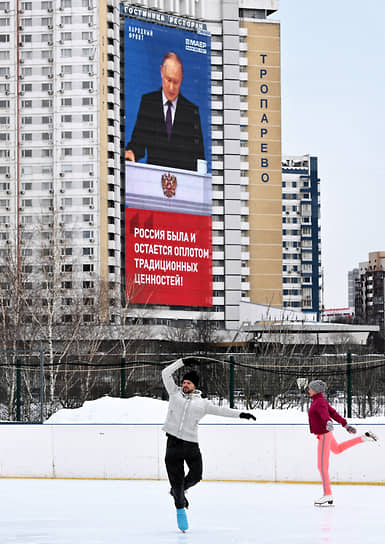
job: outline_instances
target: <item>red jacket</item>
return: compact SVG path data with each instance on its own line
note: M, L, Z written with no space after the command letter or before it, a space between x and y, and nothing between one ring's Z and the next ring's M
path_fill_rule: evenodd
M318 435L327 433L326 424L328 420L333 419L339 423L344 427L347 425L347 421L327 402L322 393L318 393L312 397L312 402L308 412L310 432Z

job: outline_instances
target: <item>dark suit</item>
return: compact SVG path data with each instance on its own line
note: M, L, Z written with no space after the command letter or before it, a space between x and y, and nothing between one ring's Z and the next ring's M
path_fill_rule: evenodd
M147 163L150 164L196 171L197 167L197 159L205 159L199 111L198 107L180 94L177 103L170 142L168 139L162 101L162 90L142 95L135 126L130 141L125 148L134 152L136 161L144 157L147 149Z

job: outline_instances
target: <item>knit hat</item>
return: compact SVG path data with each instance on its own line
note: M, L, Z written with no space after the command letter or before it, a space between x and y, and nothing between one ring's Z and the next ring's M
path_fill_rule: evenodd
M325 392L326 390L326 383L321 380L314 380L309 383L308 388L312 389L315 393Z
M199 383L199 377L198 373L194 370L191 370L184 374L182 381L187 380L192 382L195 386L196 387L198 387Z

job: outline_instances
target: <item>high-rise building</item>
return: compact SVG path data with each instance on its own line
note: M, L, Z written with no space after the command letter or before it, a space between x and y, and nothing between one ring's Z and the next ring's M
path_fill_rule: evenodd
M320 199L317 157L307 155L298 157L284 157L282 163L282 211L283 255L283 308L300 310L304 312L311 312L319 315L322 301L321 252L320 221Z
M62 312L77 287L86 305L92 304L97 280L103 286L102 315L112 323L119 317L125 276L123 148L124 144L124 80L131 76L124 68L125 45L122 38L125 18L148 20L166 25L193 29L196 21L204 23L211 37L212 253L212 306L195 308L172 305L143 306L142 316L150 324L167 324L202 319L202 312L221 328L234 329L239 327L241 301L282 306L280 43L280 23L268 17L279 9L277 0L144 0L122 5L119 1L74 0L10 1L0 2L0 254L4 259L14 250L19 271L34 269L36 286L48 268L59 265ZM303 308L314 308L318 303L319 282L306 270L299 274L304 286ZM310 238L315 245L319 239L312 221ZM126 314L136 316L142 309L137 306ZM161 13L169 13L168 23L163 22ZM42 268L46 258L55 263ZM304 261L305 269L310 271L310 262ZM316 190L311 176L311 191ZM304 230L304 242L310 240Z
M282 307L282 236L281 213L281 132L280 67L280 22L267 18L277 10L278 3L270 0L241 1L235 0L214 0L209 2L157 2L159 9L169 9L181 15L197 17L204 23L211 35L211 109L212 145L212 222L213 306L204 312L205 318L209 315L218 326L232 329L240 327L240 301ZM204 308L182 308L162 306L155 309L146 308L146 318L150 315L175 321L200 319ZM144 0L140 5L150 8L155 4Z
M348 272L348 307L354 309L355 303L355 284L356 282L359 278L359 268L355 268L349 271Z
M29 270L32 288L41 286L42 275L49 269L50 278L56 270L63 275L62 299L70 300L76 285L89 305L93 302L95 277L106 285L104 307L108 312L110 300L110 319L114 319L114 309L120 297L121 265L120 247L121 229L120 150L119 5L113 1L77 0L11 1L0 2L0 139L0 227L3 257L15 256L15 263L21 274Z
M381 333L384 333L385 289L385 251L377 251L375 252L370 252L368 256L368 261L359 263L359 276L355 282L355 318L364 323L379 325Z

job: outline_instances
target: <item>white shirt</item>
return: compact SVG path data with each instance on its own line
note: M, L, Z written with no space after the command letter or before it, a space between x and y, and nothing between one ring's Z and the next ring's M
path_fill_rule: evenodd
M167 433L182 440L198 443L198 425L200 420L207 414L219 415L220 416L237 418L242 411L233 409L224 406L220 407L212 404L209 400L201 398L201 392L197 390L189 394L184 394L182 389L177 386L172 376L173 373L184 365L183 360L179 359L165 368L162 372L162 379L169 396L169 405L166 420L162 429Z
M167 105L168 100L165 95L163 89L162 90L162 99L164 115L164 119L166 122L166 116L168 109L168 103ZM170 101L172 105L171 108L172 124L174 124L174 121L178 97L173 101Z

